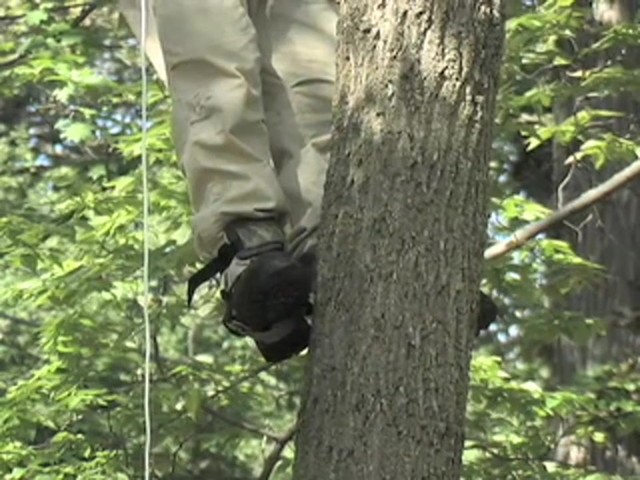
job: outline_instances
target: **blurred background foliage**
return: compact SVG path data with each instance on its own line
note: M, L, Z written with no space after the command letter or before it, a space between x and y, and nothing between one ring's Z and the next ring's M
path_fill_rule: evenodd
M0 9L0 269L0 477L7 480L89 479L141 479L143 438L141 270L140 80L137 45L119 18L113 1L5 0ZM479 339L474 355L464 458L466 479L640 479L640 233L640 185L631 185L614 197L544 235L517 252L488 264L484 288L501 306L501 320ZM264 366L248 341L228 335L221 326L214 288L200 297L196 309L185 309L185 281L196 265L190 239L188 200L182 174L171 147L167 92L155 81L150 92L150 151L151 171L154 472L159 479L289 479L293 451L290 439L298 408L306 357L273 367ZM637 157L640 108L640 36L634 1L507 0L508 27L492 165L494 185L489 233L492 242L539 218L603 180Z

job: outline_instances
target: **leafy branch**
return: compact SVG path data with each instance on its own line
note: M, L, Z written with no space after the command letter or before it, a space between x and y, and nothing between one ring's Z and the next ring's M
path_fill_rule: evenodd
M258 436L266 438L277 443L281 441L281 437L273 433L263 430L258 427L238 419L231 418L208 406L204 405L203 410L213 418L217 419L229 425L240 429Z
M71 20L70 25L71 28L78 28L99 6L98 2L91 2L84 4L75 4L53 8L51 11L70 10L76 8L83 7L79 14ZM9 69L19 64L23 60L28 57L29 53L28 51L23 51L7 61L0 63L0 70ZM0 17L0 21L14 21L22 18L24 16L18 15L10 16Z

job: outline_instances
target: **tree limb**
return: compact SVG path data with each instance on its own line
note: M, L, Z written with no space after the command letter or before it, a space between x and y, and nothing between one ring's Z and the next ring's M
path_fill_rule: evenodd
M532 238L572 215L581 211L603 200L637 178L640 178L640 160L637 160L598 186L587 191L544 219L521 228L511 235L509 239L495 244L485 250L484 255L485 260L491 260L502 256L522 246Z
M263 468L257 480L269 480L278 462L280 461L282 452L288 443L292 440L298 429L298 421L293 426L278 439L274 441L276 444L265 460Z

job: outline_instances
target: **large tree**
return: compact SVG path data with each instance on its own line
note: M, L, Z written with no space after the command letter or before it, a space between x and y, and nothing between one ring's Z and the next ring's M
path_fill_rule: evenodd
M405 478L452 479L460 476L470 358L486 234L489 182L488 165L503 35L501 0L395 0L383 2L342 2L339 28L338 71L333 154L326 185L321 252L318 307L311 351L310 380L297 447L295 478L304 480Z

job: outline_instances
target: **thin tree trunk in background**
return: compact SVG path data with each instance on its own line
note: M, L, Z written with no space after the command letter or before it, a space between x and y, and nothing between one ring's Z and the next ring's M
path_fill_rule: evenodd
M640 186L637 182L629 185L622 191L592 208L581 218L571 220L578 229L566 228L559 235L571 243L579 255L603 266L607 274L596 286L569 298L566 307L586 318L599 318L607 321L607 335L594 339L584 346L579 346L565 340L558 341L554 349L554 372L559 384L571 384L579 374L606 363L619 363L637 357L640 346L640 336L633 333L640 322L640 201ZM561 192L566 203L586 190L608 178L626 166L614 158L610 158L611 165L599 172L585 165L570 173L563 164L571 150L556 144L554 150L555 184L559 185L570 175ZM594 445L591 449L589 463L608 473L629 474L640 473L639 463L631 457L640 455L640 434L622 439L614 439L611 445ZM639 135L640 106L628 95L606 97L590 107L621 111L624 117L610 121L610 130L617 135L635 140ZM594 19L602 25L611 26L631 22L637 10L636 0L597 0L592 3ZM638 48L628 48L623 51L613 49L604 57L597 60L601 65L613 64L632 69L640 67ZM574 112L574 101L556 107L556 119L561 122Z
M319 294L311 352L309 389L302 415L294 473L296 480L456 479L460 477L470 356L485 243L489 185L488 168L494 108L503 42L501 0L405 0L355 1L342 2L339 28L338 73L333 152L326 185L319 278Z

